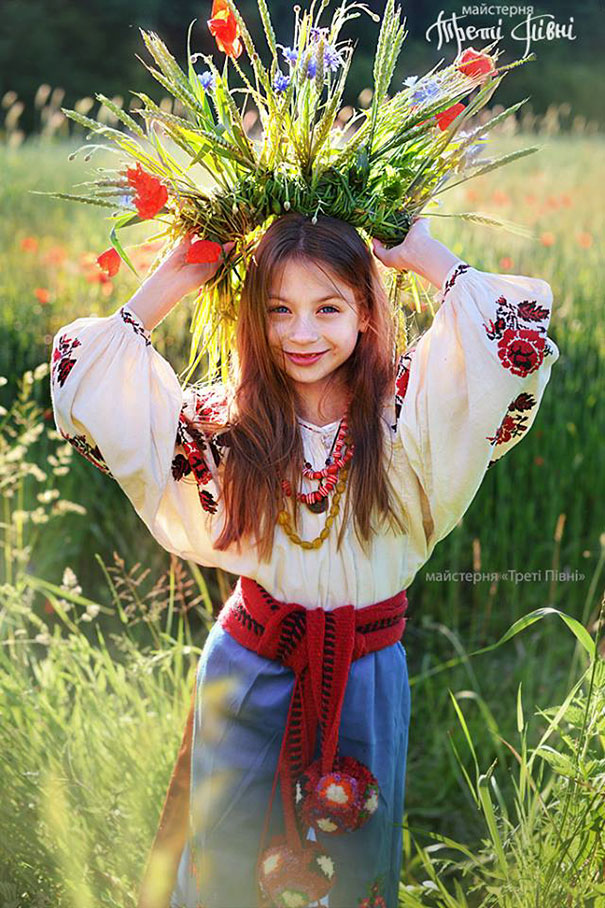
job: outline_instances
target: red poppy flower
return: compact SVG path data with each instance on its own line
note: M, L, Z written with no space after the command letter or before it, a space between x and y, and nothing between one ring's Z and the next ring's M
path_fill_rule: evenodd
M112 277L116 275L120 268L121 260L120 256L114 247L110 247L95 259L99 267L110 277Z
M471 47L465 50L456 61L456 68L461 72L470 77L482 77L480 81L484 81L485 77L495 70L493 59L486 53L478 51Z
M45 305L49 302L50 298L50 294L48 289L44 288L36 288L34 292L36 297L41 304Z
M159 178L145 172L137 161L136 168L128 168L126 172L128 183L137 190L134 200L139 216L144 219L153 218L164 206L168 198L168 191Z
M239 57L243 48L240 38L240 34L236 18L227 4L224 0L213 0L211 19L207 21L210 32L214 36L218 49L234 59Z
M36 237L30 236L25 236L21 241L21 247L24 251L31 252L36 252L38 249L38 241Z
M465 110L465 105L458 103L435 115L435 117L439 129L443 131L447 129L454 119Z
M213 241L203 240L198 240L190 245L186 254L186 263L193 264L213 263L218 261L222 251L222 245Z

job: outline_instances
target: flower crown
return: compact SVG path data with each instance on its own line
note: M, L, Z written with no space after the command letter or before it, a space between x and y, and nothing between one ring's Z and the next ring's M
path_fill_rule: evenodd
M387 0L382 19L361 3L341 4L328 25L320 26L321 14L332 0L320 0L316 15L295 5L295 28L291 47L278 44L265 0L256 0L271 59L268 68L263 64L246 25L232 0L214 0L208 26L225 61L220 73L210 55L191 52L192 21L187 36L187 72L182 69L156 34L140 30L155 65L141 62L180 105L182 115L166 112L143 92L132 92L144 105L136 110L145 127L101 93L96 96L126 128L124 132L65 108L66 115L85 128L110 140L130 160L101 178L84 184L88 194L45 193L112 209L111 247L99 259L100 266L115 274L122 260L137 274L117 235L120 229L152 218L162 223L164 235L174 242L191 233L202 238L190 245L189 262L218 261L222 244L233 240L236 244L211 281L199 289L190 329L192 336L187 378L206 353L208 374L227 376L243 279L256 243L270 221L288 211L302 212L315 223L320 212L350 223L366 238L376 237L388 246L402 242L415 218L446 189L538 149L532 146L494 160L479 159L488 131L518 109L527 98L468 131L462 128L489 100L507 71L534 58L534 54L499 68L495 43L479 52L469 47L447 67L440 63L422 77L410 76L391 98L387 94L406 34L400 7ZM344 126L339 117L354 46L338 38L344 24L362 13L381 23L374 60L371 105L357 111ZM397 328L397 346L405 345L405 315L399 301L411 275L389 273L389 295ZM251 116L234 102L236 90L254 103L260 125L256 135L249 125ZM501 226L506 223L477 213L466 212L450 216ZM229 88L229 63L236 71L244 87ZM238 62L245 52L252 71L253 85ZM207 68L199 74L194 65L202 58Z

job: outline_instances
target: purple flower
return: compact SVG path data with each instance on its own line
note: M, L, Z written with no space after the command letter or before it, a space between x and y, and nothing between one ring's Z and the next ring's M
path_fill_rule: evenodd
M307 68L307 77L312 80L315 76L317 71L317 62L315 57L311 57L308 61Z
M421 84L412 92L411 99L412 103L417 104L421 104L429 102L435 99L439 95L440 91L439 87L434 83L429 82L425 84Z
M323 35L324 39L326 34L327 30L328 29L324 28L312 27L310 31L310 37L312 41L318 42Z
M298 56L294 48L290 47L285 47L282 45L277 45L282 48L282 53L287 62L291 65L295 65L297 61Z
M273 86L275 91L280 92L284 92L288 88L290 81L290 77L278 72L274 79Z
M324 47L324 64L325 68L331 71L335 71L343 63L341 56L333 45L327 44Z
M207 70L201 74L198 74L198 78L204 90L212 90L214 81L214 74L209 70Z

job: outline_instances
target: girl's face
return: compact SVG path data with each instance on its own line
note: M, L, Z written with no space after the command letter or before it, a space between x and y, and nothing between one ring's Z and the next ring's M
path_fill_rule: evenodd
M297 384L308 386L320 383L347 360L355 348L359 331L366 331L368 320L360 311L352 289L339 283L337 278L330 279L323 271L309 263L288 261L273 281L270 288L267 312L267 327L269 344L277 362Z

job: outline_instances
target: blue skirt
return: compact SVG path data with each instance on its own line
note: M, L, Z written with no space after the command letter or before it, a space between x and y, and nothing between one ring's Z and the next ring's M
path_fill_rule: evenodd
M198 665L192 751L190 807L191 836L181 858L170 908L257 908L256 861L295 679L293 671L242 646L216 621L207 637ZM317 834L318 841L336 863L336 880L328 895L317 904L331 908L355 908L373 892L383 897L386 908L397 908L402 855L402 832L406 763L411 702L405 647L399 642L352 661L344 699L339 736L339 753L362 761L376 777L380 787L379 808L361 829L336 836ZM266 846L274 834L284 834L280 785L274 797ZM310 829L306 838L315 839L315 833ZM320 754L318 739L314 758Z

